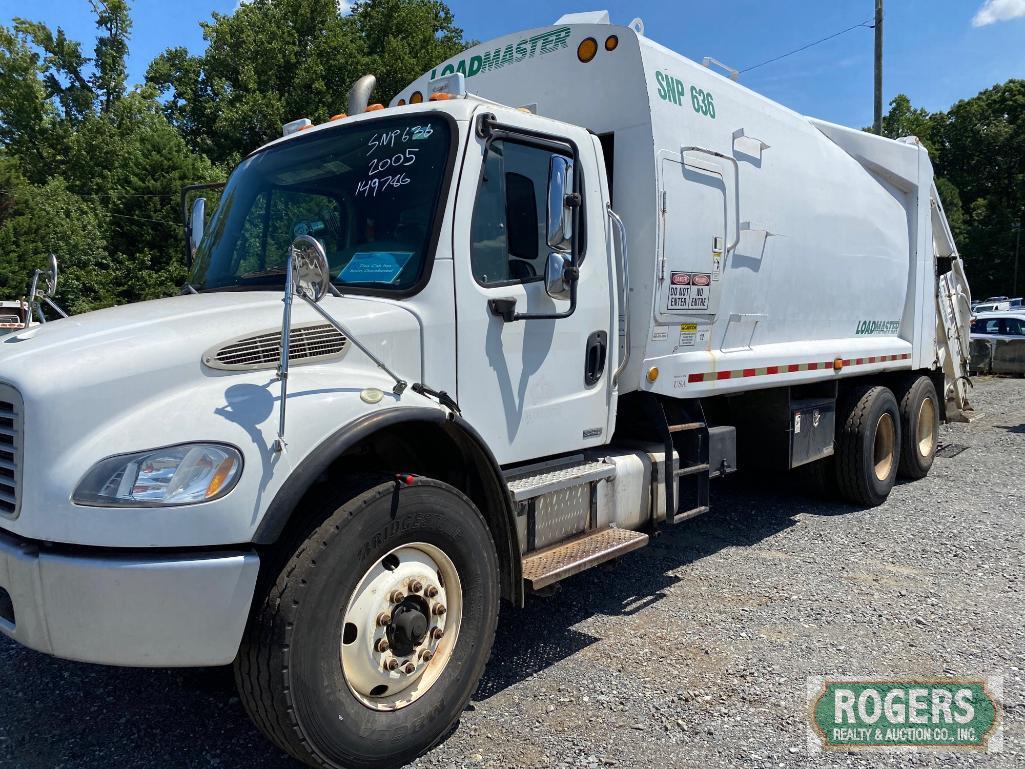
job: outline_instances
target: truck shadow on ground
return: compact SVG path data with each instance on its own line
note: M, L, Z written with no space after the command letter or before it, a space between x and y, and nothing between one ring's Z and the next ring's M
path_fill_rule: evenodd
M102 667L52 659L0 640L0 765L31 769L72 766L78 769L212 767L244 767L248 769L293 769L300 765L267 743L247 718L237 696L230 669L139 670ZM562 589L550 597L531 596L522 612L505 607L500 618L492 659L473 700L482 702L601 640L574 627L591 616L627 617L668 598L667 590L680 579L673 573L726 547L752 545L792 526L797 513L833 515L851 512L854 508L807 496L791 482L772 479L737 476L715 486L712 512L664 531L648 547L624 557L619 563L586 572L562 582Z
M712 511L702 516L662 530L650 545L619 560L564 580L553 596L529 596L522 611L503 606L490 662L473 700L481 702L601 640L573 627L595 614L624 618L668 598L667 589L680 580L672 572L728 547L752 545L794 525L794 516L799 514L836 515L851 513L858 508L817 497L797 478L740 474L713 486Z

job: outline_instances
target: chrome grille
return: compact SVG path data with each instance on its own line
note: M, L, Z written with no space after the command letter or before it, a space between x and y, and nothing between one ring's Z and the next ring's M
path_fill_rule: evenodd
M248 370L277 367L281 353L281 331L277 330L233 340L206 353L203 359L205 364L212 368L227 370ZM289 361L293 363L319 362L338 357L343 353L347 345L347 338L328 323L293 327L290 336Z
M20 490L22 471L22 455L23 419L21 398L13 388L0 384L0 515L11 518L17 517L19 512Z

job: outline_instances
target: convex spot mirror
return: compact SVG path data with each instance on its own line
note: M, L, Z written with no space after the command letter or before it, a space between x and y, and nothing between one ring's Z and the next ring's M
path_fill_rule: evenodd
M191 209L189 227L190 245L190 251L194 258L203 236L205 227L205 214L206 200L202 196L193 201Z
M290 248L290 259L292 272L293 290L297 293L305 296L315 302L320 302L329 289L330 283L330 269L324 246L310 235L301 235L295 238Z
M549 247L561 251L570 251L572 247L573 227L573 212L570 203L570 197L574 191L573 173L574 167L572 160L560 155L552 155L550 162L548 190L547 241Z
M560 299L569 297L572 278L572 262L568 255L557 251L549 252L545 270L545 285L546 291L550 297Z
M46 288L45 295L51 298L55 295L58 279L58 264L56 256L51 253L50 260L50 267L46 277Z

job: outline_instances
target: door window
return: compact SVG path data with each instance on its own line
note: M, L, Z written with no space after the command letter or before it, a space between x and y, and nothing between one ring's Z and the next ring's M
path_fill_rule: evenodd
M1003 329L1002 333L1006 335L1019 336L1025 336L1025 322L1021 319L1012 317L1003 319Z
M547 256L546 221L548 178L552 152L539 148L504 140L496 140L489 145L475 204L471 227L471 264L473 274L478 283L486 286L525 282L542 279Z

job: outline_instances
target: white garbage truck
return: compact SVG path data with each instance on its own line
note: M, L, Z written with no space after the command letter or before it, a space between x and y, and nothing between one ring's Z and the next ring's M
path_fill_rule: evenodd
M394 767L409 761L446 735L474 691L489 656L501 600L515 605L575 573L647 545L651 533L709 511L713 482L745 467L782 472L804 467L839 497L863 507L883 503L898 476L923 478L933 462L939 424L966 411L968 286L937 195L927 151L913 138L894 141L800 115L647 39L639 21L620 27L594 12L474 46L414 81L387 106L367 103L372 81L364 78L350 92L347 112L317 126L302 118L236 166L207 222L201 201L193 205L187 245L195 263L183 295L62 318L7 336L0 343L0 632L33 649L64 658L123 666L234 666L243 704L273 742L312 767Z

